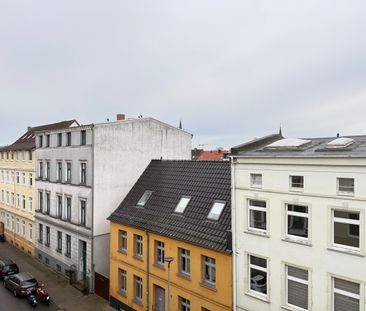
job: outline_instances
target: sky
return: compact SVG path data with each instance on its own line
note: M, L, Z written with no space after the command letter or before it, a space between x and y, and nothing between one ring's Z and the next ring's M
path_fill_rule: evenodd
M366 17L366 1L312 0L266 0L219 0L152 1L118 0L68 0L58 1L0 0L0 145L10 144L23 134L27 127L76 118L82 124L104 122L108 118L114 121L116 113L124 113L127 118L152 117L177 127L181 119L184 130L193 134L193 146L208 149L231 147L268 134L278 132L280 124L285 137L310 137L366 134Z

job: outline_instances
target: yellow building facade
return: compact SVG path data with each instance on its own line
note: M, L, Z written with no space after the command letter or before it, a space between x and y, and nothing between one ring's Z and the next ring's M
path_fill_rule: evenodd
M162 264L157 263L158 253L157 255L158 246L164 245L164 257L174 257L170 267L170 282L171 310L185 310L181 306L190 305L188 310L201 311L208 311L232 310L232 258L231 254L217 251L145 231L128 226L112 222L111 227L110 260L110 288L111 304L117 300L132 308L127 310L158 310L159 300L164 299L165 310L168 310L168 263ZM205 278L206 270L205 263L207 257L214 260L215 277L214 282L207 283ZM182 266L182 250L189 252L190 268L188 273L181 271L186 268ZM142 256L136 256L136 237L142 237ZM142 299L138 299L139 291L139 280L142 284ZM127 244L121 240L126 238ZM123 249L122 244L128 246Z
M0 149L0 232L3 231L8 242L21 250L30 256L34 256L35 250L34 240L35 238L35 183L35 153L34 148L14 150L15 147L4 147Z

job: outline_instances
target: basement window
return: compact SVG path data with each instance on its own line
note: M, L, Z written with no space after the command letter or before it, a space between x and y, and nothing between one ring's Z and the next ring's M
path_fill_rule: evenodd
M217 221L220 217L223 210L226 204L226 202L222 201L215 201L207 217L208 219L215 220Z
M183 196L178 203L174 211L174 212L179 213L184 213L185 210L189 203L191 199L191 197L185 197Z
M152 191L147 190L147 192L146 190L140 199L137 204L137 207L144 207L147 202L149 199L152 193Z

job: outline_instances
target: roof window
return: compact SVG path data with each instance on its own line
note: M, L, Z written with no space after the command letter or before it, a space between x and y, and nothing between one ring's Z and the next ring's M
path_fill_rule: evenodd
M266 149L296 149L303 146L308 144L311 143L311 140L300 139L296 138L286 138L274 142L266 146Z
M147 192L146 190L140 199L137 204L138 207L144 207L147 202L149 199L152 193L152 191L147 190Z
M191 199L191 197L185 197L183 196L178 203L174 211L174 212L179 213L184 213L185 210Z
M355 139L344 137L340 137L342 138L337 138L331 141L326 144L326 148L332 149L343 148L347 147L352 144L353 144L354 140Z
M214 201L214 202L210 211L207 217L209 219L213 220L217 220L219 219L224 208L226 204L226 202L222 201Z

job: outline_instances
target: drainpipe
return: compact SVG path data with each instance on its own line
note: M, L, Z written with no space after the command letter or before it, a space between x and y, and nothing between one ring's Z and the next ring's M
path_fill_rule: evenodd
M233 270L233 310L236 311L237 308L236 303L236 290L237 286L236 281L237 283L236 270L236 258L237 254L236 235L237 234L236 229L236 205L235 190L236 186L235 181L236 176L235 175L235 166L234 157L231 157L231 193L232 221L231 220L232 228L232 240L233 250L232 254Z
M90 292L94 293L95 291L95 280L94 259L94 164L95 166L94 159L94 151L95 141L94 128L94 124L91 125L92 139L92 147L91 145L92 153L92 206L91 211L92 215L91 226L91 270L90 283L91 285Z
M147 261L146 270L146 311L150 310L149 309L149 251L150 247L149 242L149 233L146 229L145 231L147 239L147 258L146 263Z

